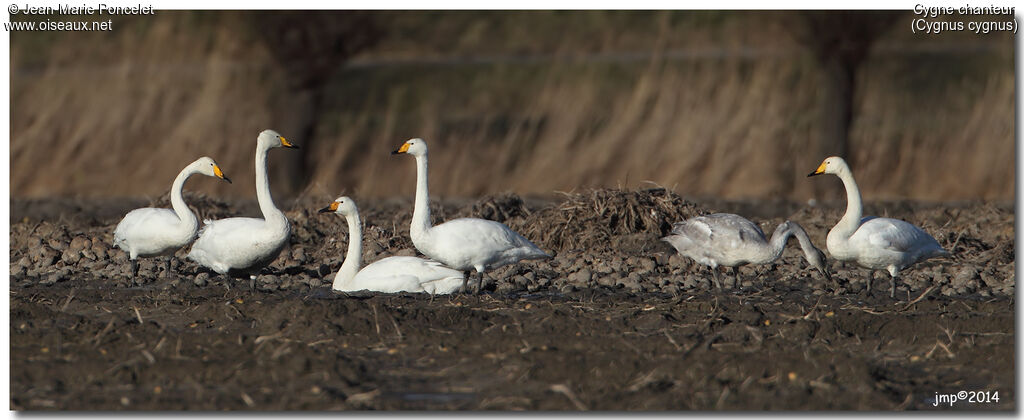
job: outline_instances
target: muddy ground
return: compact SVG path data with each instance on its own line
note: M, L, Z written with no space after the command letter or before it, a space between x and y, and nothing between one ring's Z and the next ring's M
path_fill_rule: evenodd
M110 247L113 228L127 210L147 203L130 200L11 200L10 267L11 408L19 410L58 409L260 410L441 409L474 410L904 410L1014 410L1014 218L1012 204L973 203L929 204L900 202L868 204L866 213L906 219L931 233L954 256L908 269L890 299L887 276L830 260L836 285L806 265L794 241L775 265L741 268L738 282L727 276L726 291L712 289L710 271L678 256L658 239L674 221L718 210L748 215L770 233L784 218L800 222L819 246L844 209L842 201L813 207L791 202L753 203L685 199L663 190L630 191L602 190L523 200L513 195L433 203L435 221L460 216L485 217L505 222L556 256L551 260L529 262L494 270L480 295L442 296L333 292L329 285L347 247L347 229L339 216L315 213L334 197L285 204L293 227L290 247L255 281L212 276L184 258L188 248L178 251L167 279L160 260L143 260L138 279L131 280L125 253ZM364 264L389 255L415 255L408 234L411 199L362 200L356 196L364 221ZM204 218L257 214L255 203L228 203L190 194L187 199ZM986 401L935 405L937 395L986 390ZM874 279L871 293L865 290L866 279Z

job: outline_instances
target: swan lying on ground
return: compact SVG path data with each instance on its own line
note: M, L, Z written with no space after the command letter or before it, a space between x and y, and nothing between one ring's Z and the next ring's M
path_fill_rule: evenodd
M426 256L454 269L466 272L466 281L468 282L468 271L475 269L479 274L477 293L482 289L484 271L523 260L552 258L524 237L503 224L493 221L475 218L459 218L431 227L427 181L427 146L425 141L419 138L412 138L391 154L407 153L414 156L417 168L417 182L414 209L411 227L411 238L416 248Z
M252 279L261 269L272 262L287 243L290 232L289 221L273 202L271 195L267 173L267 153L270 149L279 147L298 148L273 130L265 130L258 136L255 161L257 199L263 215L263 219L239 217L211 221L207 220L187 258L220 274L249 274Z
M816 170L808 175L834 174L841 179L846 189L848 204L846 212L840 221L828 232L826 246L832 257L841 261L854 261L860 265L874 270L883 269L889 272L891 285L890 296L894 298L895 288L895 280L898 276L899 271L913 264L930 258L950 255L937 242L934 238L919 228L905 221L889 218L867 217L862 218L862 204L860 192L848 165L842 158L833 156L825 159ZM867 290L870 291L871 281L870 275L867 282Z
M406 292L425 292L433 294L444 294L453 293L463 286L465 278L462 272L445 267L441 263L411 256L394 256L381 259L361 269L362 235L358 210L353 200L347 197L339 197L327 207L318 211L322 213L332 212L345 217L349 230L349 247L344 261L333 282L333 289L346 292L364 290L389 293Z
M168 255L164 276L168 276L170 269L170 256L178 249L194 240L197 232L198 222L196 217L184 202L182 195L183 185L192 174L200 174L220 178L230 183L230 179L226 177L214 160L208 157L201 157L184 168L176 177L171 187L170 196L173 211L165 208L140 208L131 211L119 222L114 231L114 245L128 253L131 266L132 277L136 276L138 268L137 258Z
M674 225L671 234L661 239L670 244L681 254L711 268L716 287L722 288L719 278L718 266L732 267L735 274L735 267L747 264L766 264L777 260L781 255L788 239L792 236L796 236L809 264L822 272L830 282L831 276L825 264L825 258L821 251L813 245L804 229L798 223L786 221L777 227L769 241L757 225L745 218L734 214L719 213L692 218Z

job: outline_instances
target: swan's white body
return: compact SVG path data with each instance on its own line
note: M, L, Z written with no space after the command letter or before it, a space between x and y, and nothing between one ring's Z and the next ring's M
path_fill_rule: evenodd
M114 232L114 245L128 253L132 264L133 276L136 269L135 260L139 257L150 257L170 255L195 239L198 226L197 218L188 207L182 197L183 185L192 174L200 174L220 178L230 182L213 159L206 157L201 157L184 168L176 177L171 187L170 198L173 210L164 208L141 208L130 211L117 225Z
M895 282L900 270L915 263L934 257L950 255L937 242L934 238L919 228L905 221L889 218L867 217L862 218L862 201L859 189L845 160L838 157L829 157L823 161L816 171L808 175L833 174L841 179L846 189L848 204L846 212L837 224L828 232L826 246L833 258L842 261L853 261L866 268L887 270L891 277L891 296L894 296Z
M220 274L235 272L247 274L254 274L274 260L287 243L290 232L290 224L284 214L274 205L270 191L266 165L267 153L271 148L282 147L297 148L272 130L265 130L258 137L255 162L257 199L264 218L230 218L213 221L206 220L187 258Z
M747 264L766 264L777 260L781 255L788 239L792 236L796 236L809 264L820 270L827 278L832 279L825 265L824 255L812 243L803 228L795 222L787 221L779 225L769 240L758 226L749 220L734 214L719 213L692 218L674 225L671 234L661 239L672 245L680 254L690 258L701 264L710 266L717 279L717 266L735 267Z
M435 226L431 224L429 208L427 157L427 145L422 139L416 138L406 141L395 153L407 153L415 157L417 168L417 180L415 201L410 233L414 246L422 253L428 257L454 269L463 271L476 270L480 275L481 284L477 288L482 287L483 273L487 270L518 262L522 260L551 258L550 256L524 237L503 224L493 221L474 218L465 218L455 219Z
M346 257L333 282L333 289L346 292L365 290L388 293L407 292L424 292L432 294L448 294L457 291L463 284L465 279L463 273L444 266L438 262L410 256L392 256L377 261L361 269L361 244L362 240L361 227L358 210L354 202L349 197L340 197L328 207L319 212L333 212L345 217L349 230L349 246Z

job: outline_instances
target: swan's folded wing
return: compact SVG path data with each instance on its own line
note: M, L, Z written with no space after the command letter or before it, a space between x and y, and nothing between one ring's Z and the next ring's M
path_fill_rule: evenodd
M671 234L675 235L680 235L694 242L706 242L712 237L713 231L710 225L700 218L695 218L674 224Z
M521 248L534 250L538 255L546 254L530 241L518 233L512 230L505 225L491 220L471 218L461 218L452 220L433 227L431 234L440 246L454 249L467 248L479 249L497 253L502 251Z
M932 237L916 226L901 220L886 218L874 218L859 228L865 230L869 242L872 246L902 253L910 252L935 241Z

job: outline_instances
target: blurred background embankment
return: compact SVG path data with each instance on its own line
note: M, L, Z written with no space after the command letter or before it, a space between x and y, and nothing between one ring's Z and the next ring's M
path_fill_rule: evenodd
M650 180L684 195L729 198L842 198L839 180L805 179L829 153L846 155L866 199L1011 200L1014 193L1014 50L1012 34L953 32L931 35L910 33L911 12L577 11L348 11L332 12L158 11L156 15L115 19L113 32L12 32L11 197L156 197L166 193L177 171L200 155L212 156L236 182L232 185L197 178L186 189L234 198L251 198L255 137L264 128L274 128L303 149L271 151L269 162L275 198L352 195L379 197L413 194L415 173L411 158L388 154L409 137L423 137L431 146L431 194L466 197L509 191L528 195L599 187L637 187Z

